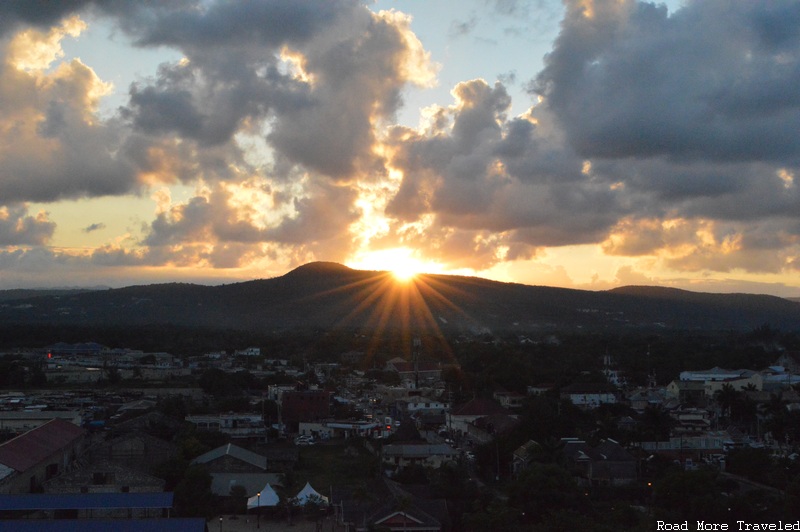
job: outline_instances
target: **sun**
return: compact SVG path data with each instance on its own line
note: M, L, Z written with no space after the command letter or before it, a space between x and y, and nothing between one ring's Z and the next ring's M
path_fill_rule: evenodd
M367 252L360 255L354 260L348 262L347 266L357 269L389 271L398 281L407 282L422 273L441 273L442 267L437 263L418 260L411 249L403 247L397 248Z
M417 263L409 262L395 265L391 270L392 275L398 280L402 282L407 282L413 279L420 272Z

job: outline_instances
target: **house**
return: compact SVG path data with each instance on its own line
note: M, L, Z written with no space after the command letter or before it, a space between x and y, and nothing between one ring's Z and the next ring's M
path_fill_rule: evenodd
M461 434L465 434L469 432L469 424L479 418L495 414L508 414L509 412L494 400L478 398L475 398L463 404L453 408L447 416L448 425L451 430Z
M449 445L443 443L439 444L420 443L397 443L384 445L381 450L381 460L384 465L392 467L398 471L406 467L415 465L428 466L435 468L439 467L446 463L455 461L457 457L457 451Z
M675 420L675 426L673 429L673 434L687 434L707 432L710 428L714 419L712 414L709 410L702 408L697 408L681 407L670 412L670 416Z
M144 472L152 472L155 467L172 458L176 457L178 453L178 448L176 444L161 439L144 432L137 431L124 433L90 448L87 452L91 460L107 459L125 464L129 468Z
M15 434L21 434L40 426L53 419L57 418L80 427L83 423L83 414L79 411L58 411L52 410L38 411L17 410L13 411L0 411L0 432L6 431Z
M336 521L345 531L360 532L379 529L399 532L403 531L448 532L451 527L446 500L434 498L426 487L402 485L383 477L364 486L333 486L331 502L335 512Z
M587 484L597 486L619 486L631 484L637 480L637 463L635 458L616 441L609 439L603 440L597 445L593 447L583 441L575 439L565 439L563 451L569 466L573 473Z
M740 378L743 372L748 370L730 370L718 367L715 367L707 370L700 370L684 371L679 374L679 380L684 381L695 381L699 382L716 381L723 381Z
M0 493L32 493L38 490L44 482L56 476L66 470L84 450L85 430L73 424L59 419L54 419L42 425L10 440L0 444Z
M324 390L291 390L293 391L283 391L280 404L283 422L290 426L295 430L300 421L312 421L330 418L330 406L332 393Z
M235 438L262 438L266 436L266 428L261 414L245 413L238 414L229 414L207 415L186 416L185 420L193 424L201 431L217 431Z
M526 398L526 396L516 392L498 391L493 394L494 398L502 407L512 409L517 408L521 408Z
M727 385L731 386L736 390L751 389L762 390L764 386L764 377L762 373L749 370L742 370L738 377L722 380L712 380L704 382L704 392L707 397L713 398L716 392L720 391Z
M618 402L617 396L618 392L617 388L606 382L600 383L574 383L561 389L561 398L568 400L580 408L587 409L592 409L604 404L614 404Z
M800 375L800 351L785 351L771 366L779 366L785 368L787 372L797 375Z
M516 476L527 469L532 460L531 456L533 451L541 446L533 440L529 440L529 441L517 448L512 454L512 473Z
M268 461L266 457L233 444L226 444L195 458L190 464L194 465L202 465L207 468L212 478L211 492L221 496L229 496L232 488L237 485L243 487L248 497L256 495L261 488L267 484L276 485L281 485L280 476L276 473L268 472Z
M468 430L467 434L473 439L482 444L490 442L496 437L506 435L518 427L521 423L517 417L502 413L480 417L467 425Z
M100 459L89 463L44 482L43 487L45 493L75 494L84 493L158 493L164 491L165 481L148 474L127 467L120 463L105 459ZM100 513L99 509L95 511L98 517L145 517L147 514L119 515Z
M683 434L670 437L669 441L641 442L640 446L643 451L661 454L684 463L688 461L696 463L715 456L722 456L726 451L726 447L732 443L732 437L728 431L706 431L695 434L687 435Z
M663 388L656 389L648 388L641 388L631 393L626 397L632 409L640 413L649 407L653 408L658 407L664 403L666 399L666 390Z
M409 397L411 398L397 400L395 404L398 415L401 419L406 419L410 417L418 417L425 414L436 414L443 415L450 407L448 403L424 397Z
M705 392L705 381L674 380L666 386L666 394L667 398L677 399L680 405L703 405L706 399Z
M300 422L298 425L298 434L304 436L309 436L326 439L335 438L342 438L346 439L355 436L369 437L374 434L383 432L383 424L375 422L327 420L318 422Z
M398 357L388 361L385 367L386 371L396 372L402 381L410 382L416 384L417 381L436 381L440 380L443 366L439 363L430 362L426 361L410 362Z

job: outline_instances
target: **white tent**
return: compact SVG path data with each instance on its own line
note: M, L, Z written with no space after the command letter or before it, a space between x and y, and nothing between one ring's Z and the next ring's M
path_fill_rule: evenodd
M261 490L260 496L256 495L249 498L247 504L247 510L259 507L272 507L277 505L279 501L279 497L269 483Z
M304 488L295 496L294 500L297 505L302 506L306 504L309 500L313 500L317 502L321 502L328 503L328 498L320 494L307 482Z

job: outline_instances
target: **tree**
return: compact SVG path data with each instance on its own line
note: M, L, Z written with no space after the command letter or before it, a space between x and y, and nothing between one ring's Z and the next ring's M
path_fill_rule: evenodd
M211 491L212 478L210 474L203 466L189 466L186 470L183 479L177 484L174 494L176 509L179 515L186 517L210 517L217 512L214 497Z
M647 406L641 416L638 428L638 436L641 441L663 441L669 439L671 430L675 422L668 412L659 406Z
M244 486L242 486L237 484L230 487L230 495L232 506L232 513L237 514L246 513L247 503L247 492Z
M710 470L688 471L671 471L666 476L656 483L654 490L654 499L655 505L669 512L674 518L684 520L702 519L707 520L727 518L727 507L723 508L722 503L723 499L719 486L716 482L716 473Z
M722 417L726 417L730 419L731 412L735 404L739 401L741 393L735 389L730 383L724 383L722 387L714 393L714 398L720 407Z
M581 513L586 507L584 494L570 474L562 467L552 464L546 464L532 463L529 468L515 481L509 487L509 506L519 511L520 515L524 515L524 520L529 523L539 522L546 514L562 511Z

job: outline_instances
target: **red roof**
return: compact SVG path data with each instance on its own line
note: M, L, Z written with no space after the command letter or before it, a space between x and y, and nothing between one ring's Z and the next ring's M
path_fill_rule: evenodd
M10 440L0 445L0 463L19 472L23 472L40 463L61 449L83 436L85 430L73 424L59 419L54 419L42 425Z

